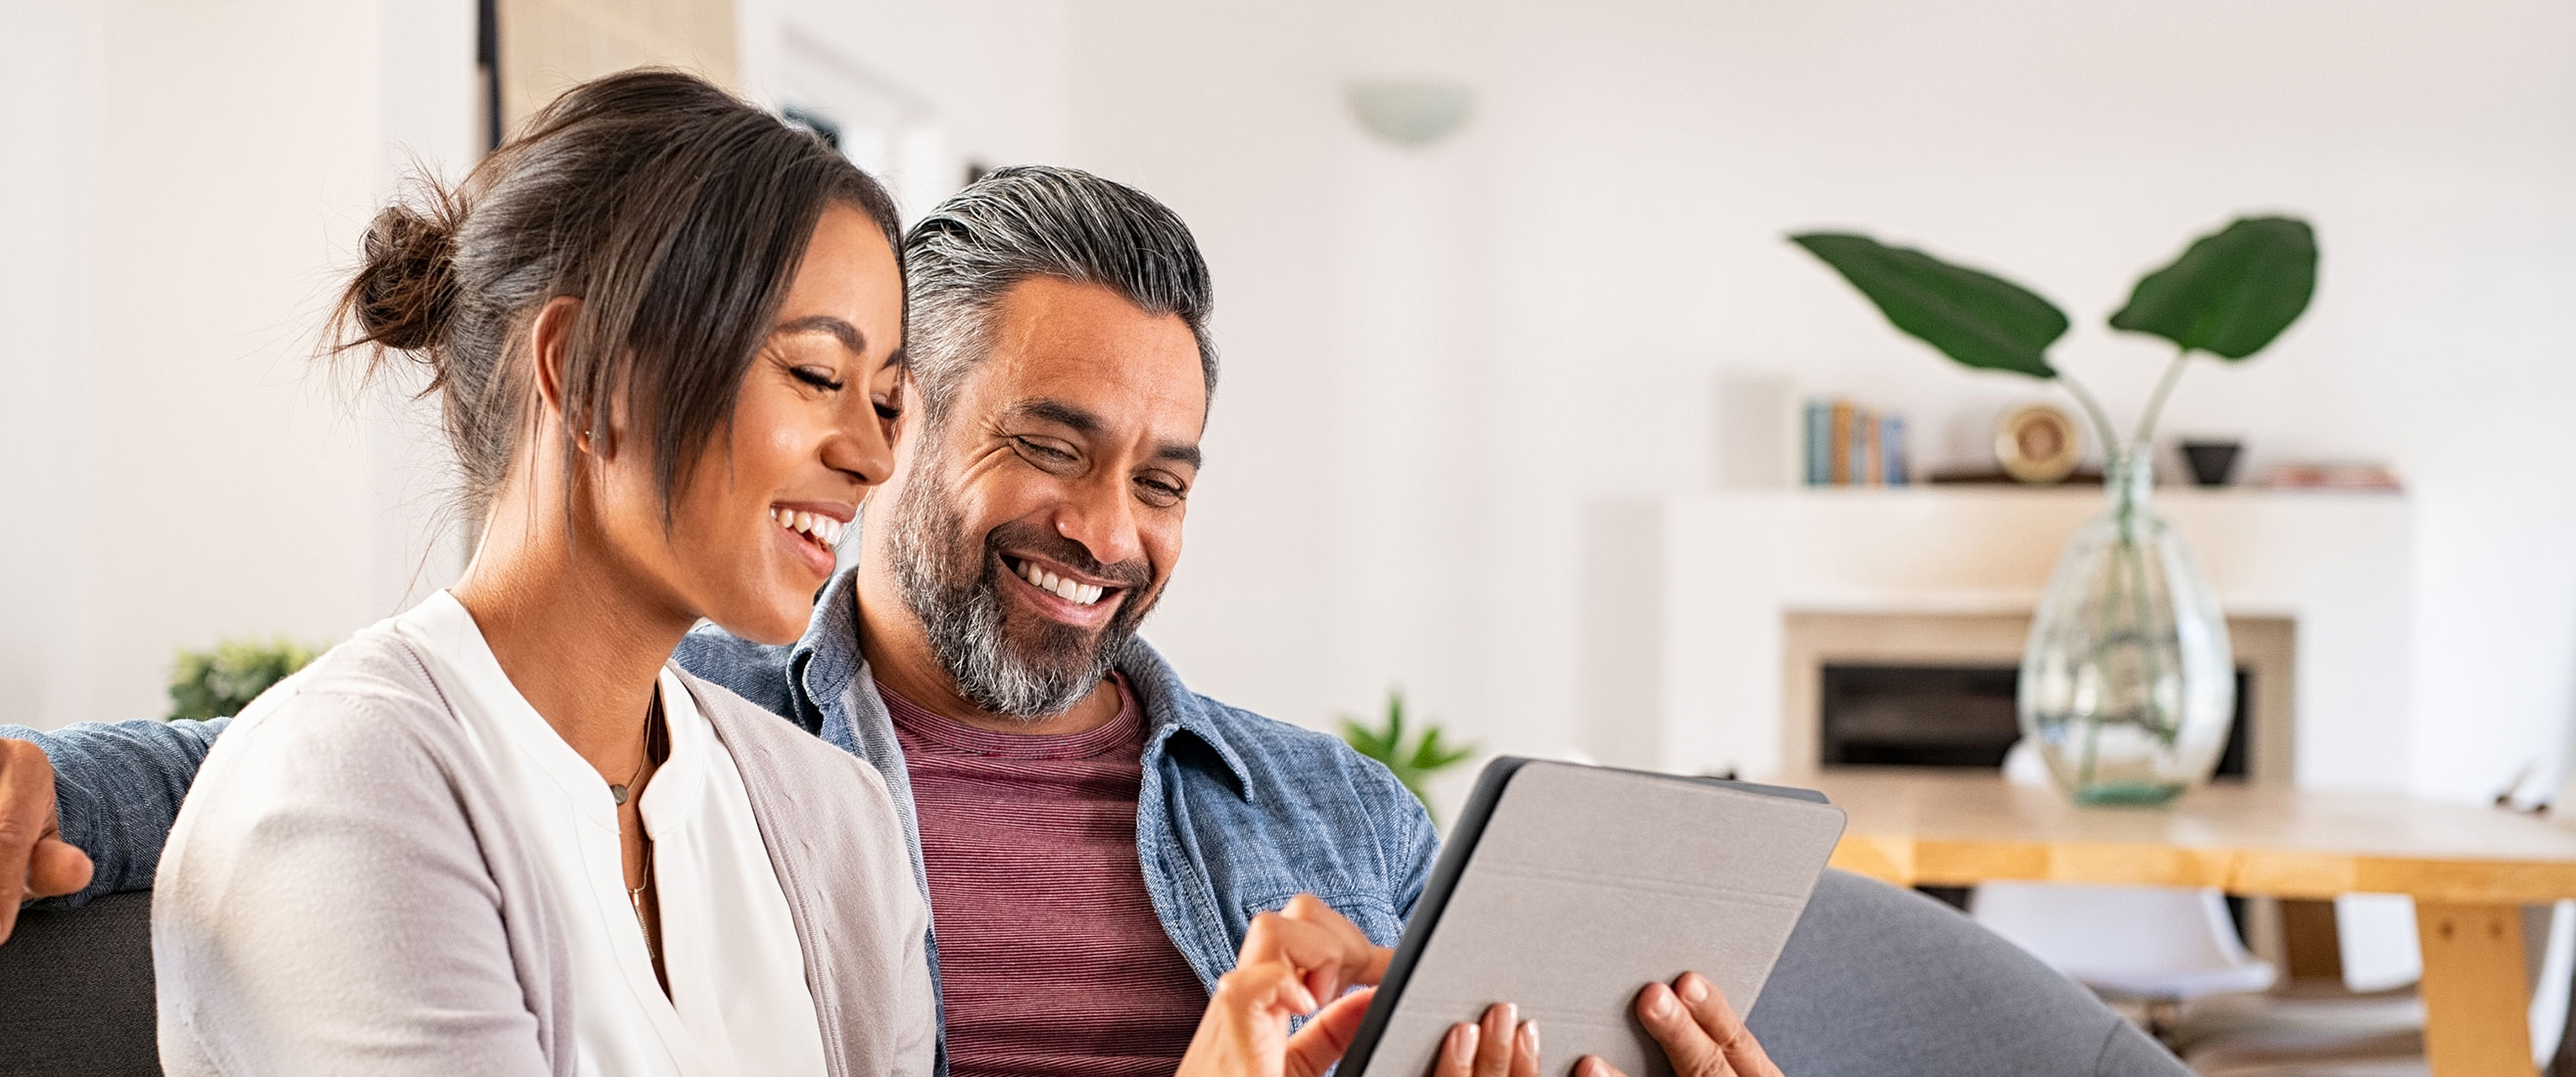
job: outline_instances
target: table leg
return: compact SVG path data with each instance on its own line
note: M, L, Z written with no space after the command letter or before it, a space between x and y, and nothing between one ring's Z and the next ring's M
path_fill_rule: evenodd
M2451 905L2417 901L2418 928L2423 960L2422 994L2426 1011L2426 1049L2432 1077L2485 1077L2535 1074L2529 1036L2529 992L2520 908L2509 905Z

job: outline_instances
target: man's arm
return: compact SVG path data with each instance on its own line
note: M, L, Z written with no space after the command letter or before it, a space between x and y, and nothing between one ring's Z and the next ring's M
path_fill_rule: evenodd
M51 733L0 724L0 737L33 743L42 754L0 739L0 880L24 879L32 897L62 896L62 905L76 905L102 894L150 888L163 845L186 792L211 745L230 719L207 721L84 723ZM93 870L83 882L72 877L76 858L39 837L51 833L58 821L60 843L86 855ZM13 925L18 902L0 902L0 941Z

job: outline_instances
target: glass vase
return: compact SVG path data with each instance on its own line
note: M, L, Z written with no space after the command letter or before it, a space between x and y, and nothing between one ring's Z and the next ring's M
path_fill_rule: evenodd
M2235 672L2225 621L2211 588L2186 544L2152 509L2152 453L2142 445L2118 454L2107 469L2108 510L2083 526L2060 555L2032 625L2019 678L2017 705L2021 732L2035 743L2058 784L2081 804L2157 804L2207 781L2228 739L2234 710Z

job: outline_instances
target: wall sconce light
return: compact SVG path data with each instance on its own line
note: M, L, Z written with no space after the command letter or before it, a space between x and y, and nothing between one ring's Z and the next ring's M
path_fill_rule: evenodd
M1345 87L1346 97L1355 116L1366 130L1392 145L1418 148L1433 145L1461 129L1473 111L1474 91L1460 83L1431 80L1385 80L1350 83Z

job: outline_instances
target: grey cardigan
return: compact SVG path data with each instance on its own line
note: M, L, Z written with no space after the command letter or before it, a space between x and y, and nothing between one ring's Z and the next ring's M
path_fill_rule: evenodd
M382 627L365 630L253 704L208 756L164 851L152 914L162 1064L170 1074L574 1074L576 1064L566 942L526 840L513 829L499 790L472 758L463 725L409 644ZM936 1045L935 998L925 947L929 913L911 870L904 833L884 782L872 768L724 689L683 672L681 678L733 758L790 909L833 1077L909 1077L931 1073ZM280 809L246 820L207 810L236 788L257 788Z

